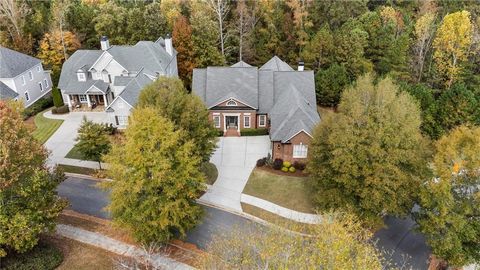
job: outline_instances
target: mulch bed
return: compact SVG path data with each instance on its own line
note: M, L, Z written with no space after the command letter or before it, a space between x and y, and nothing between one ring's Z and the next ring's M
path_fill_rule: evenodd
M288 172L284 172L280 170L276 170L266 165L265 166L259 167L258 166L256 167L257 169L269 172L273 174L285 176L300 177L308 177L308 173L305 172L300 170L296 170L294 173Z

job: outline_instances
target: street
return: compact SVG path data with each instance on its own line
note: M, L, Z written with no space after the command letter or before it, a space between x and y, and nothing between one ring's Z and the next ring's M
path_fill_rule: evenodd
M414 224L412 220L403 220L395 218L387 218L385 222L388 228L378 231L375 235L379 247L392 251L386 255L387 259L393 262L399 266L404 266L404 269L427 269L427 261L429 253L429 249L426 245L423 236L412 231ZM97 188L98 181L72 177L68 177L58 188L59 195L66 198L70 201L70 209L80 213L90 215L101 218L109 218L109 214L104 209L108 204L108 192ZM185 240L196 245L200 248L204 249L215 234L218 234L235 226L245 228L249 226L254 226L251 221L243 217L231 213L207 206L201 206L205 209L205 214L200 224L188 233Z

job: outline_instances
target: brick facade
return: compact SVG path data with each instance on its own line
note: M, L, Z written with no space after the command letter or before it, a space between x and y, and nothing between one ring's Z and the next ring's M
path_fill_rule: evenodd
M301 144L309 146L312 138L309 135L302 131L291 139L290 142L291 143L272 142L272 158L275 159L279 158L285 160L283 161L288 161L292 162L297 161L302 162L306 162L307 158L293 158L293 145L297 145Z

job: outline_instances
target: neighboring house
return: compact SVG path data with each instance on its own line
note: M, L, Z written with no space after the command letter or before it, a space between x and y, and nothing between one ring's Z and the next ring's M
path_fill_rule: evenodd
M0 46L0 99L6 99L23 100L25 107L28 107L37 101L37 100L51 92L52 84L49 71L45 71L40 60L25 54Z
M192 87L193 93L199 96L204 101L210 112L210 118L216 128L223 130L225 135L233 133L239 136L241 129L268 128L272 145L272 155L274 159L279 158L290 161L303 161L307 158L308 150L314 126L321 120L317 111L313 71L303 71L303 63L300 63L298 71L293 70L290 66L279 58L275 56L260 68L253 67L246 63L241 61L229 67L209 67L202 69L194 69Z
M165 39L159 38L156 42L148 41L140 41L132 46L110 46L107 37L101 37L101 50L77 50L63 65L59 83L64 102L69 106L70 110L94 110L101 111L106 110L113 125L122 128L126 127L131 110L135 105L140 92L142 88L156 79L160 76L178 76L176 57L177 53L173 47L171 39L168 35Z

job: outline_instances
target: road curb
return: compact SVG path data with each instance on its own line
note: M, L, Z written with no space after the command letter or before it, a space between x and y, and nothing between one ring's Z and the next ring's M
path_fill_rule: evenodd
M102 182L110 182L114 181L112 179L104 178L93 177L93 176L83 174L73 173L65 172L64 174L69 177L75 177L84 179L97 181Z

